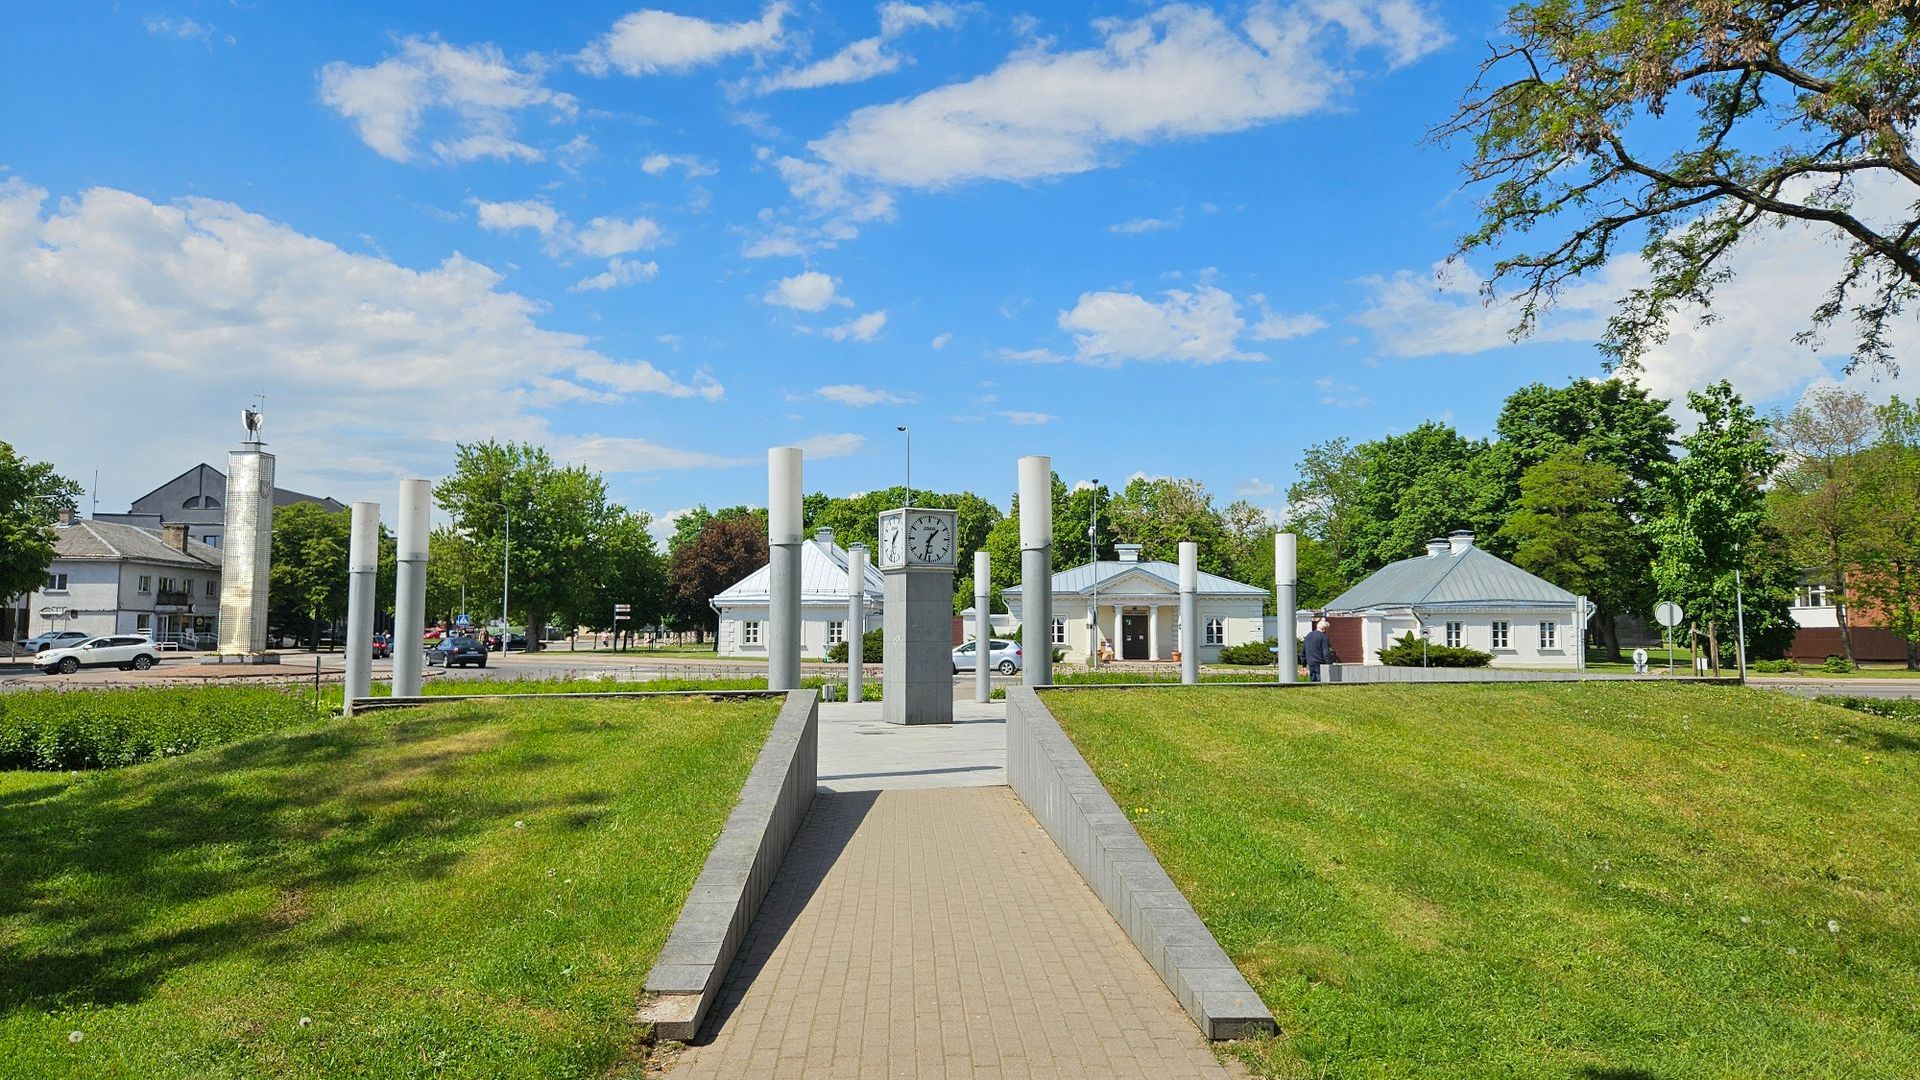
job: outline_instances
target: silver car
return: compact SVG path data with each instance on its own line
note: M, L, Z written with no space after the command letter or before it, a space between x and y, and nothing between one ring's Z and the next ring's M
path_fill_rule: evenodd
M992 639L988 665L1002 674L1010 675L1022 670L1024 666L1020 644L1000 639ZM975 670L978 640L967 643L953 650L952 657L953 670L955 674Z

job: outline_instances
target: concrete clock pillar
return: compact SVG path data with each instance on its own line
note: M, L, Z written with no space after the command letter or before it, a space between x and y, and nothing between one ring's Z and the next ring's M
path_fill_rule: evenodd
M953 593L957 542L957 512L953 510L906 508L879 515L879 557L885 582L884 633L883 720L896 724L951 723L953 715L952 650Z

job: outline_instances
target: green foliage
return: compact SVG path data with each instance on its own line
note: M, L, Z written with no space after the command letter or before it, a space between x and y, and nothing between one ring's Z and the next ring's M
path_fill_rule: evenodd
M1279 661L1277 655L1272 651L1277 645L1277 639L1270 638L1260 642L1248 642L1221 647L1218 656L1218 662L1231 665L1275 667Z
M874 627L863 634L862 641L862 664L878 663L882 659L884 647L884 628ZM828 647L825 654L826 661L832 663L846 663L848 659L848 649L846 641L842 641Z
M723 513L706 518L692 539L672 550L667 576L670 608L681 625L716 631L719 617L710 605L713 597L769 563L769 554L765 516Z
M1821 666L1821 672L1831 674L1849 674L1853 672L1855 666L1843 656L1831 655L1826 657Z
M1625 245L1638 244L1646 279L1626 291L1600 345L1611 360L1629 369L1666 338L1676 315L1711 320L1716 289L1736 274L1732 255L1747 237L1793 223L1846 246L1825 296L1812 307L1804 342L1844 315L1855 323L1854 361L1892 365L1891 331L1920 292L1920 171L1914 164L1913 133L1920 122L1920 27L1910 4L1865 2L1676 4L1663 0L1524 0L1509 8L1503 30L1454 115L1431 134L1471 145L1465 176L1478 190L1479 224L1460 239L1459 253L1484 250L1498 255L1485 289L1490 297L1519 293L1517 334L1533 331L1542 310L1578 278L1614 267Z
M1760 674L1788 674L1799 673L1800 667L1796 662L1790 659L1763 659L1754 661L1751 666L1753 671Z
M1493 659L1492 654L1470 648L1423 642L1409 631L1388 647L1376 651L1383 664L1390 666L1415 667L1470 668L1488 667Z
M1920 699L1896 699L1843 696L1822 696L1816 699L1822 703L1888 718L1920 723Z
M76 507L83 490L78 483L57 475L49 463L32 462L19 455L10 444L0 439L0 599L13 597L41 587L54 554L54 535L51 528L61 507Z
M63 770L117 767L188 753L267 732L285 730L315 722L316 711L310 687L211 687L16 692L0 694L0 768Z
M319 623L343 621L346 613L351 510L329 511L319 504L302 502L275 509L272 525L272 555L269 573L268 607L270 623L284 632L295 633L317 647Z
M1907 662L1909 669L1920 669L1920 398L1910 401L1895 397L1877 411L1878 440L1862 456L1861 467L1875 512L1860 539L1858 572L1849 577L1846 591L1864 601L1857 608L1872 611L1876 622L1907 639Z
M1620 582L1622 576L1641 576L1630 562L1624 564L1621 541L1630 535L1630 525L1618 504L1628 484L1626 475L1615 467L1586 459L1577 451L1569 448L1534 465L1521 477L1519 503L1499 534L1513 548L1513 563L1575 594L1589 596L1619 596L1631 587Z

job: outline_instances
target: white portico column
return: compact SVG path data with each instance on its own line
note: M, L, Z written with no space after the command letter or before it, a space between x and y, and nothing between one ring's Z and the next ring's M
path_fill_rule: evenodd
M1122 659L1124 655L1123 614L1125 605L1115 604L1113 608L1113 629L1110 640L1114 647L1116 661Z
M1148 607L1149 621L1149 653L1148 660L1157 661L1161 658L1159 646L1160 641L1159 618L1160 605L1154 604Z

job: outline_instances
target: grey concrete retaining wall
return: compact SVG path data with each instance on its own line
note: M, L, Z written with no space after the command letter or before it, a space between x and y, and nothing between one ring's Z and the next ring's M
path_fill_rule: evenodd
M1334 664L1326 669L1327 681L1334 683L1408 683L1569 682L1599 682L1603 681L1712 683L1717 684L1738 683L1736 678L1644 676L1621 673L1594 673L1570 670L1552 671L1487 668L1432 668L1352 664Z
M818 698L814 690L791 691L743 787L739 803L729 817L644 985L652 996L638 1018L653 1025L657 1037L685 1041L693 1038L717 997L725 976L816 793Z
M1008 690L1007 762L1010 784L1208 1038L1223 1039L1277 1030L1272 1015L1235 967L1033 690L1018 686Z

